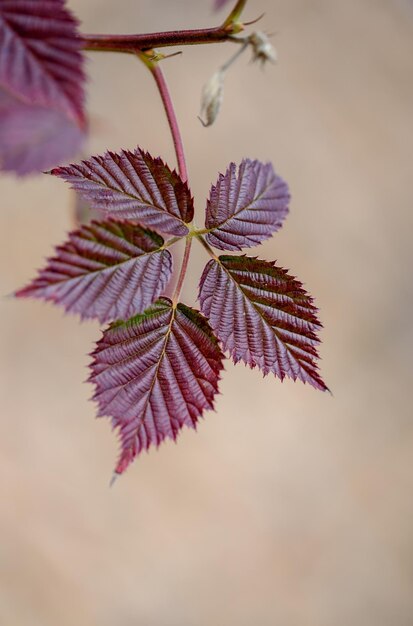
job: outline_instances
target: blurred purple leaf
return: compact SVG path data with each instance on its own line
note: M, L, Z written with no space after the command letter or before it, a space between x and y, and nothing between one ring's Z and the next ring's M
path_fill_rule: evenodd
M111 220L107 222L92 222L90 226L85 225L70 234L67 242L57 248L57 255L49 260L47 266L39 272L39 276L30 284L16 293L16 297L33 297L51 301L64 307L66 311L80 314L82 318L97 318L102 322L118 319L127 319L144 310L154 302L162 292L170 278L172 269L172 259L169 250L160 250L164 240L158 235L135 225Z
M317 346L320 341L316 332L322 327L316 316L317 311L312 299L304 290L301 283L288 274L286 270L276 267L274 263L244 256L222 256L217 260L211 260L207 265L201 278L199 299L201 304L201 310L208 319L212 328L222 343L224 351L229 351L235 363L241 360L252 367L258 366L265 374L271 372L282 380L287 376L295 380L299 379L321 390L327 389L318 372L318 367L315 361L318 357Z
M157 446L166 438L176 439L183 426L194 428L204 409L213 409L213 400L217 391L223 357L216 340L207 322L199 312L182 304L174 307L169 299L161 298L142 315L137 316L125 323L113 323L104 333L93 354L92 373L90 379L96 387L94 398L98 402L99 416L110 416L114 427L119 430L122 450L115 472L121 474L141 451L153 445Z
M53 169L51 173L64 179L90 203L92 207L104 212L107 216L132 220L165 233L184 236L189 232L185 223L192 221L194 211L193 200L187 184L159 158L154 158L138 148L133 152L123 150L118 154L109 151L102 156L95 156L78 164Z
M62 161L78 152L84 140L84 131L64 114L60 111L46 108L41 106L25 104L16 99L6 107L2 105L3 100L0 93L0 168L6 171L10 171L22 175L43 171L53 165Z
M43 170L71 157L78 151L83 141L86 127L85 116L83 111L85 78L83 70L83 58L80 41L77 36L77 22L65 7L63 0L0 0L0 168L22 174Z
M264 164L256 160L244 159L239 167L238 172L235 164L231 163L225 175L220 175L216 185L212 186L206 212L206 227L210 232L205 236L211 245L222 250L239 250L257 245L269 237L282 226L283 221L287 214L290 197L287 184L275 173L271 163Z

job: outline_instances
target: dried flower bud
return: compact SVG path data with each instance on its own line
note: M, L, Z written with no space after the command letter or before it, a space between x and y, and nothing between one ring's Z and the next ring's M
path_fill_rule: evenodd
M212 125L216 119L219 112L223 97L224 76L225 72L221 69L212 75L208 82L204 85L201 102L201 111L199 119L205 127Z
M253 53L253 61L261 61L263 66L267 60L273 63L277 62L277 53L266 34L260 31L258 31L251 34L249 38L249 41L252 47Z

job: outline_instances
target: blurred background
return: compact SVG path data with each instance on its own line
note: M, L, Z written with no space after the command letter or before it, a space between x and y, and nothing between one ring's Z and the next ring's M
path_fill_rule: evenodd
M196 432L184 430L176 446L171 441L137 460L111 490L108 486L118 451L108 420L95 420L90 386L84 383L92 343L100 336L99 325L63 315L60 309L34 301L1 298L0 566L0 623L9 626L408 626L413 624L413 477L412 345L413 5L407 0L249 0L243 19L253 19L265 11L265 18L255 27L273 33L280 63L262 69L242 57L226 78L224 106L214 127L205 130L197 120L202 85L234 51L232 44L186 48L182 55L163 63L182 126L199 223L210 184L230 161L247 157L271 160L292 189L291 213L280 233L253 252L289 268L316 298L323 324L322 373L334 397L298 383L278 381L228 361L215 413L208 413ZM138 145L174 164L174 155L162 109L149 73L133 58L107 53L88 54L88 104L93 128L86 154ZM73 196L65 183L42 176L21 180L2 175L0 182L0 292L6 295L27 282L73 225ZM210 26L220 21L207 0L71 0L69 4L82 22L83 32L121 33ZM183 298L194 305L197 281L207 258L197 246Z

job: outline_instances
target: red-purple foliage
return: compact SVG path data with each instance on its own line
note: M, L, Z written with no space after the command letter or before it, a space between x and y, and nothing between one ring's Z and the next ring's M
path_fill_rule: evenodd
M244 256L223 256L208 263L201 278L199 299L201 304L201 310L207 318L222 344L224 350L229 351L235 363L241 360L252 367L258 366L264 374L273 373L282 380L287 376L295 380L299 379L321 390L328 389L319 375L315 360L318 356L316 347L320 341L316 334L321 325L316 316L317 310L311 298L303 289L301 283L273 263Z
M286 377L306 382L323 391L327 389L319 374L317 365L320 324L312 298L305 292L300 282L273 263L244 256L215 256L204 239L204 245L213 257L201 277L199 298L202 313L164 297L164 290L171 275L171 256L166 247L186 237L203 238L205 230L188 232L194 211L193 200L188 185L159 159L155 159L138 148L135 152L107 153L76 165L56 168L51 172L64 179L94 207L109 216L121 216L125 221L94 222L72 233L35 280L15 295L42 298L61 305L68 311L114 323L105 331L94 352L90 379L95 385L100 416L109 416L120 435L122 450L115 472L122 473L140 452L169 438L175 439L183 425L193 427L204 410L212 407L224 358L219 345L232 356L235 363L242 361L282 380ZM211 191L206 210L207 240L218 248L239 249L260 243L280 227L288 209L288 187L275 173L271 165L245 159L238 169L232 164ZM144 229L136 222L176 236L165 242L156 232Z
M84 225L80 229L69 234L68 241L56 249L57 255L49 260L47 266L39 272L39 276L30 284L16 293L18 297L34 297L49 300L64 307L67 311L80 314L81 318L98 318L102 323L116 319L127 319L143 311L154 302L163 291L169 281L172 270L172 258L169 251L161 248L164 242L160 235L130 223L111 220L107 222L94 221L88 226Z
M271 163L263 164L256 160L244 159L237 170L235 163L231 163L225 175L220 175L217 184L211 188L210 197L207 202L206 219L205 225L209 232L206 236L209 243L215 247L224 250L239 250L256 245L268 238L280 228L288 212L288 205L290 197L287 184L275 173Z
M169 234L184 235L189 231L186 224L192 221L194 212L193 201L187 184L159 158L154 158L138 148L133 152L122 150L119 154L108 152L102 156L95 156L78 164L53 169L51 173L64 179L90 203L92 207L103 212L108 216L136 221L143 225Z
M83 108L84 96L84 85L83 58L80 51L81 45L77 33L77 23L65 6L64 0L0 0L0 168L22 174L40 171L74 155L82 143L86 125Z
M95 399L99 407L99 416L110 416L114 427L119 430L122 450L115 472L122 473L138 453L152 445L158 446L165 438L175 439L183 426L196 427L196 423L203 410L213 408L213 400L217 391L223 357L216 340L207 322L199 312L182 304L174 306L168 298L161 298L142 315L137 316L125 323L115 323L105 331L93 354L92 373L90 379L96 387Z
M183 426L195 427L204 410L212 409L225 356L221 350L227 351L236 363L240 361L277 377L298 379L323 391L327 389L317 369L320 322L313 301L298 281L273 263L244 256L216 256L209 244L221 250L237 251L260 244L280 229L287 214L290 197L287 185L275 172L271 164L244 159L238 167L233 162L212 187L206 208L205 230L194 227L194 202L187 182L161 160L138 148L94 156L77 164L54 167L71 158L80 147L86 131L82 39L77 32L77 23L66 8L65 0L0 0L0 168L22 174L53 168L50 173L65 180L93 210L101 212L105 221L94 221L73 231L28 286L16 292L16 297L32 297L50 301L83 318L96 318L101 322L111 322L93 352L90 380L94 385L99 416L109 417L121 440L121 453L115 472L121 474L141 451L160 444L166 438L176 439ZM200 241L211 257L201 277L199 296L202 313L178 302L187 268L192 239ZM166 84L154 57L144 59L155 78L169 119L180 172L186 172L183 150ZM164 296L172 273L172 257L168 247L186 238L185 252L172 300ZM218 33L225 39L239 31L237 21L244 4L238 2ZM214 0L215 9L221 9L229 0ZM98 45L106 37L97 36Z

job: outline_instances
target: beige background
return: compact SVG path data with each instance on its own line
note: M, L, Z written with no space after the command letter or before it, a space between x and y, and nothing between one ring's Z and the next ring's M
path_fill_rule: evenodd
M411 360L412 342L413 8L409 0L250 0L245 18L267 12L259 27L273 32L280 64L262 70L242 59L227 78L225 103L217 125L205 131L197 120L201 85L234 50L231 45L185 49L184 54L164 63L183 129L192 184L200 217L210 183L229 161L247 156L273 161L292 189L291 214L281 232L256 252L291 269L315 296L324 324L321 371L335 396L318 393L307 386L262 378L258 372L228 363L215 413L208 414L196 433L185 430L176 446L170 442L138 460L112 490L108 486L118 447L107 420L95 421L86 378L87 353L100 333L95 323L83 324L40 302L1 300L0 560L1 564L0 623L9 626L400 626L413 625L413 429ZM135 59L108 54L90 55L88 98L93 130L88 152L139 145L174 162L167 129L150 77ZM4 175L1 179L0 250L1 294L6 294L25 283L71 227L71 195L66 185L44 176L21 181ZM216 22L207 0L71 0L86 32L134 32L209 25ZM197 249L186 290L186 302L193 303L198 276L207 257Z

